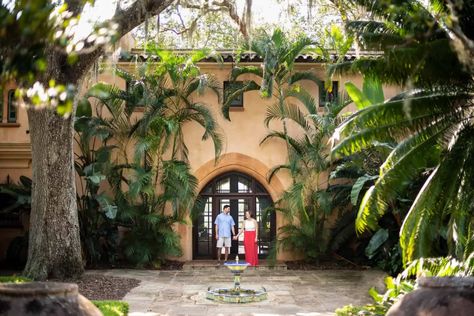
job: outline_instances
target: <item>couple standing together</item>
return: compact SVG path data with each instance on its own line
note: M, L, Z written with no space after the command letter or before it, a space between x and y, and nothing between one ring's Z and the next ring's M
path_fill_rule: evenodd
M245 211L245 219L242 227L237 235L235 233L235 222L230 214L230 206L226 204L223 208L223 212L217 216L215 222L215 231L217 243L217 252L218 264L220 264L222 246L225 248L225 261L227 261L229 252L231 245L231 232L233 236L233 240L237 240L240 235L244 232L244 240L245 260L252 266L258 266L258 260L257 246L258 236L258 224L253 215L250 211Z

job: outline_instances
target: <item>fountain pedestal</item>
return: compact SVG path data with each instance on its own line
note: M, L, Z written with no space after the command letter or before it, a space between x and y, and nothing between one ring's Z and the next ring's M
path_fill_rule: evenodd
M264 288L261 290L241 289L240 284L241 279L241 275L244 271L249 265L249 263L239 261L237 256L235 262L231 262L223 264L231 271L234 276L234 286L232 289L224 288L211 290L210 287L206 296L208 299L220 302L231 303L241 303L258 302L267 299L267 293Z

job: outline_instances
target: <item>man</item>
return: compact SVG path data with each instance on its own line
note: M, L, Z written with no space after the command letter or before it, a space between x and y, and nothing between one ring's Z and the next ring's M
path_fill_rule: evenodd
M230 205L224 205L223 212L216 217L215 223L215 237L217 241L217 250L218 266L221 262L221 248L225 246L225 261L227 261L229 252L231 245L231 231L233 236L235 233L235 224L234 220L230 214L229 215L230 209Z

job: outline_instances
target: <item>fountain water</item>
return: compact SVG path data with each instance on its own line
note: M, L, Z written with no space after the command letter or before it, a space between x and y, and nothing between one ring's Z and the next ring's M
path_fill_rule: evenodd
M230 269L234 276L234 287L230 289L228 288L222 288L211 290L209 287L206 297L211 300L228 303L241 303L258 302L267 299L267 293L265 289L260 290L242 289L240 286L240 276L249 265L249 263L240 261L237 254L235 262L227 262L223 264Z

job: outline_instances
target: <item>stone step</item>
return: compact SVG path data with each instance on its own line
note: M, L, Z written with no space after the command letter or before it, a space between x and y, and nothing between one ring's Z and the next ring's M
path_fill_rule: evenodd
M194 260L185 262L183 266L183 270L212 270L225 268L224 265L217 266L217 260ZM273 266L269 261L265 260L259 260L259 266L255 267L250 267L246 269L259 270L287 270L287 265L283 262L276 262Z

